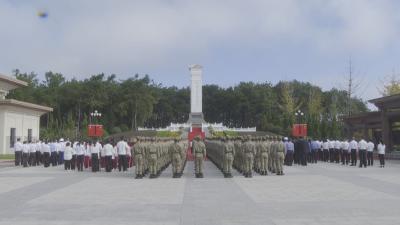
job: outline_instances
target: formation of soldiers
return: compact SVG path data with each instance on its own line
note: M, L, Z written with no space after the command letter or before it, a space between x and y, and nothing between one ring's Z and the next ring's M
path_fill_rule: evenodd
M142 179L148 172L150 178L155 178L159 176L162 172L164 170L172 163L173 178L178 178L182 176L183 171L186 161L186 154L187 144L179 139L178 138L172 139L167 138L163 139L157 138L138 137L137 141L133 147L133 155L135 162L136 170L135 168L136 179Z
M268 171L277 175L284 175L283 170L283 166L285 155L285 146L280 137L266 136L259 137L245 136L241 136L237 137L224 137L207 139L205 143L207 147L208 157L223 173L226 178L232 177L232 166L246 177L251 178L254 171L264 176L268 175Z

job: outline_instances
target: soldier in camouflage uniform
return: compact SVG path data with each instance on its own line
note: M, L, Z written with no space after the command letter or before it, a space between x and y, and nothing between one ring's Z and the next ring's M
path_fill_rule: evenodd
M145 147L143 142L142 142L144 139L140 137L137 138L137 143L134 145L133 150L135 162L136 169L135 170L136 175L136 179L140 179L143 178L144 174L144 170L145 152Z
M275 137L276 145L276 169L277 175L284 175L283 170L283 166L285 155L285 148L284 144L279 137Z
M276 173L276 142L275 142L273 137L269 137L270 144L271 148L270 146L269 162L268 163L270 172L272 173Z
M206 148L204 144L201 140L199 136L197 136L194 141L193 143L192 150L195 157L195 172L196 178L203 178L203 161L206 156Z
M235 155L235 148L233 144L230 140L230 138L227 138L223 140L224 151L224 155L223 159L224 163L223 165L224 177L227 178L232 178L232 166Z
M266 176L264 175L268 175L268 171L267 173L268 167L268 160L270 148L270 146L267 141L267 138L265 137L263 137L261 142L260 143L259 149L260 153L259 152L260 162L260 174Z
M155 178L157 175L157 169L158 151L157 146L155 142L155 138L152 138L150 142L149 144L148 142L148 153L147 158L149 169L150 174L150 178Z
M172 161L172 166L173 178L180 178L182 175L182 170L183 156L182 152L183 153L182 145L179 144L179 142L178 138L175 138L173 143L169 146L169 151L170 157Z
M251 178L252 176L253 164L254 160L255 148L254 144L251 140L250 136L247 136L244 143L243 147L245 159L244 158L245 162L244 174L246 178Z

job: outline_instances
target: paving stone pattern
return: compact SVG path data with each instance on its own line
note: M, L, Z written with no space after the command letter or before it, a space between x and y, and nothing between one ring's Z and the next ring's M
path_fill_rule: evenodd
M388 163L386 168L373 167L365 168L358 168L327 163L320 163L306 167L296 166L285 168L285 176L272 175L264 177L256 175L251 179L245 178L235 171L233 179L224 179L221 173L212 163L207 161L204 168L205 179L194 179L192 161L186 165L184 176L180 179L172 179L172 172L170 167L157 179L147 179L137 180L133 178L134 168L125 173L116 172L108 173L92 173L88 170L80 173L75 171L64 171L61 166L48 168L38 167L26 168L4 167L0 169L0 225L37 224L112 225L116 224L159 225L192 224L197 225L235 224L251 225L274 224L278 225L327 224L349 225L400 224L399 208L400 204L400 164L395 161Z

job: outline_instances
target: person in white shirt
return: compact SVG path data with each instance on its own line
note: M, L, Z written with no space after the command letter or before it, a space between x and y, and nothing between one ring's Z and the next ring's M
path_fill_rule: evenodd
M128 164L127 159L127 152L129 148L128 144L125 141L123 137L121 137L121 140L116 144L118 156L119 161L118 164L118 168L120 172L122 167L123 169L123 171L127 171Z
M63 164L64 162L64 152L66 147L66 143L65 143L63 138L61 138L58 144L59 146L59 163L57 164Z
M369 166L373 166L373 152L375 147L374 143L370 140L367 144L367 165Z
M76 149L73 144L72 146L71 143L72 142L67 142L69 143L71 148L73 149L72 153L71 166L71 170L75 170L77 158ZM76 146L76 143L75 144Z
M22 153L23 145L20 140L20 138L17 138L17 142L14 144L15 154L15 166L23 165L22 164Z
M348 165L349 161L349 150L348 152L349 146L349 142L346 140L341 143L341 153L342 153L341 157L342 165Z
M335 151L334 147L335 141L332 141L328 140L329 148L329 162L332 163L334 162Z
M69 142L67 142L65 147L63 156L64 162L64 166L65 170L71 170L71 162L73 154L73 149L71 147Z
M90 150L91 142L85 142L84 141L83 146L85 149L84 164L84 168L87 169L90 167L91 167L91 152Z
M358 145L357 140L356 142L354 136L352 140L349 144L349 146L351 153L351 166L356 166L357 164L357 157Z
M359 152L360 165L359 166L361 169L363 165L365 169L367 167L366 158L366 152L368 145L368 143L363 139L362 138L358 144Z
M46 139L41 145L41 150L43 158L43 163L44 167L49 167L50 165L50 147Z
M77 167L78 171L83 171L83 165L84 161L85 149L82 143L78 142L77 142L75 146L75 150L77 157Z
M28 141L24 141L23 143L22 156L22 161L23 167L28 167L29 158L29 154L30 148L28 143L26 142Z
M97 141L92 145L90 150L91 150L92 168L92 172L96 172L100 171L99 164L99 154L102 148L101 144Z
M323 160L324 162L328 162L329 158L329 140L325 140L322 145L323 151Z
M32 166L36 166L36 145L33 141L29 142L29 165Z
M341 146L341 142L339 140L335 140L337 141L334 141L334 159L335 163L339 163L340 161Z
M36 165L39 166L42 161L41 146L42 142L39 140L34 143L36 151L36 156L35 154L36 161Z
M111 140L109 140L104 146L103 148L105 160L105 166L106 172L111 172L112 170L112 163L113 165L112 158L114 154L115 154L113 145Z
M384 143L381 141L383 140L381 140L378 145L377 147L379 160L380 160L380 167L383 168L384 168L385 164L385 151L386 147Z

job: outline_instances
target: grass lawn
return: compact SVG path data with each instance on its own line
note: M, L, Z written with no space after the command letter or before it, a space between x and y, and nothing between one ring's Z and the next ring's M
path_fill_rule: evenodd
M0 154L0 160L14 160L15 159L15 155L13 154Z

